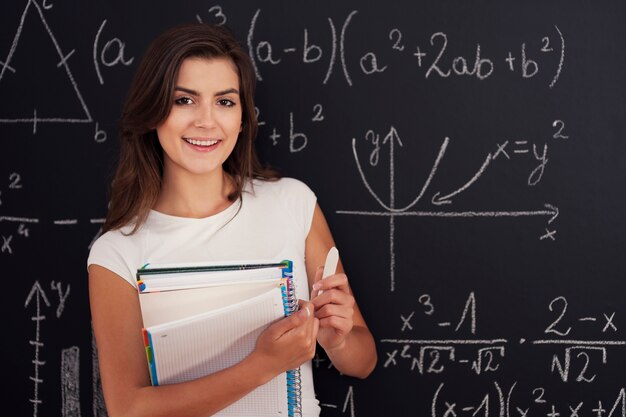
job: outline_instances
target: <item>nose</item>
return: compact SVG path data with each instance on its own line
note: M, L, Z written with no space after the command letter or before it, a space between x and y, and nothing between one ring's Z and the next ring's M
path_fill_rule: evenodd
M212 127L215 121L214 116L213 109L211 105L202 105L197 107L196 115L194 123L196 127L203 128L208 128Z

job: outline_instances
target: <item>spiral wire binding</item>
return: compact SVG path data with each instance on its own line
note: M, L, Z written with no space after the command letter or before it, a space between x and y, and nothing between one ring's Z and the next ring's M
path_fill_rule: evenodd
M288 388L287 392L288 412L289 416L302 417L301 390L302 386L301 381L301 376L300 367L287 371L286 375ZM284 312L286 317L297 311L298 307L297 299L293 282L292 262L288 262L288 265L283 272L286 281L286 285L282 286L283 304Z

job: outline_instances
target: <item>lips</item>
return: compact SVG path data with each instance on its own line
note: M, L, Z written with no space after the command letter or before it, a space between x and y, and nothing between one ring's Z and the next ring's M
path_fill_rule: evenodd
M183 140L192 145L203 147L210 147L218 143L220 141L218 140L203 139L185 138L184 136Z

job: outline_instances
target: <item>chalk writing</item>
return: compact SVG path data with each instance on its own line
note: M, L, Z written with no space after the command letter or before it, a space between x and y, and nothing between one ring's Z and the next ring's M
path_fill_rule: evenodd
M29 344L34 347L35 353L32 362L34 366L34 373L30 378L33 384L33 394L30 400L33 408L33 417L38 416L39 407L42 402L39 395L39 387L44 381L40 376L40 367L44 366L46 362L42 360L40 354L44 344L40 337L41 327L41 322L47 318L43 313L43 306L50 307L51 305L41 285L36 281L33 286L26 299L24 306L25 308L29 307L34 298L35 301L35 312L31 319L35 324L35 335L34 340L30 340Z
M107 67L112 67L119 64L126 66L132 65L135 57L125 58L125 43L118 38L113 38L105 43L101 49L99 46L99 39L104 28L108 20L104 19L98 30L95 37L93 47L93 61L97 76L100 84L103 85L104 81L100 67L100 63Z
M517 381L513 382L507 390L503 389L498 381L492 381L494 391L474 395L475 399L458 399L453 397L454 393L443 382L438 385L433 395L431 403L431 417L475 416L526 417L533 415L544 415L550 417L557 417L561 416L578 417L585 415L590 415L598 417L626 417L626 389L619 388L617 394L612 398L611 393L607 393L609 399L603 404L602 399L594 401L590 400L583 401L577 400L572 403L560 404L553 402L545 397L547 393L546 388L538 387L530 390L534 398L529 401L523 392L520 396L520 401L514 396L521 388Z
M356 417L355 405L354 394L354 389L351 385L349 387L341 408L341 413L349 416L350 417ZM327 409L337 409L339 408L336 404L321 402L320 406Z
M309 142L309 135L296 127L295 117L293 112L289 112L289 124L288 133L286 136L290 153L297 153L303 151L307 146ZM313 106L312 109L310 121L314 123L323 122L325 119L323 105L318 103ZM283 135L277 127L271 127L271 132L268 136L273 146L277 146L282 140ZM261 112L259 108L255 106L255 110L259 126L265 126L266 122L260 119Z
M70 291L70 284L66 284L65 291L63 291L63 283L59 282L52 281L50 286L52 290L56 290L58 294L59 302L56 312L57 318L60 318L63 312L65 305L66 300L69 295Z
M262 9L257 9L251 21L250 27L248 32L247 41L248 50L254 66L257 78L259 81L263 80L257 61L261 63L268 63L274 65L280 64L283 58L278 58L279 51L273 47L272 43L266 40L255 42L255 36L256 24ZM337 28L332 18L328 18L332 38L330 55L328 68L322 83L326 84L330 78L336 65L337 50L339 50L339 56L344 76L347 83L351 86L352 82L347 66L346 61L345 42L346 44L346 32L354 15L358 13L354 9L346 18L343 23L339 40L337 37ZM303 29L302 60L303 63L308 64L319 61L323 55L323 51L321 47L310 43L308 29ZM372 54L366 54L361 60L361 67L366 71L377 72L381 72L376 61L376 57ZM282 54L290 54L297 51L297 47L292 46L282 47Z
M0 214L0 223L17 223L17 227L7 234L1 234L0 236L2 240L0 248L0 254L13 255L13 246L17 241L17 239L25 239L30 237L31 230L26 224L35 224L39 222L39 219L13 216L4 216ZM8 178L8 189L10 193L14 193L17 190L22 190L24 183L21 174L12 171ZM3 204L0 200L0 206Z
M399 333L424 333L423 326L430 323L440 328L450 327L454 333L465 332L473 337L467 338L420 339L408 337L380 339L382 346L389 346L385 353L384 368L403 366L422 375L442 373L452 365L471 371L478 375L498 372L512 342L506 338L485 339L477 337L478 306L476 293L470 292L456 325L452 327L454 320L441 320L438 316L437 302L428 294L421 294L416 300L421 309L399 314ZM592 383L597 377L599 365L608 365L608 348L626 348L626 340L598 339L563 339L576 329L571 326L563 327L562 322L567 315L568 305L567 300L563 295L552 299L548 304L548 310L556 314L557 318L542 330L544 334L557 335L558 339L533 339L528 345L526 337L519 338L519 345L542 353L547 348L554 348L549 365L550 372L563 382ZM603 334L608 331L613 334L618 333L615 316L616 312L603 312L601 321L598 317L586 315L578 318L577 322L586 324L581 330L588 334L588 325L595 325L596 333ZM420 313L424 318L417 318ZM477 348L468 350L472 346Z
M75 50L63 54L61 47L51 29L44 14L44 10L48 10L52 7L46 7L46 2L41 7L37 0L28 0L25 8L21 16L17 30L7 57L0 65L0 81L1 83L7 70L15 74L19 68L14 63L11 67L13 57L18 46L23 31L26 18L29 13L36 13L42 26L48 35L48 39L52 44L58 56L59 60L56 67L61 67L65 70L65 74L73 89L73 95L80 105L83 115L71 117L52 115L38 116L37 108L33 108L32 117L3 117L0 113L0 123L31 123L33 135L37 133L38 123L93 123L93 119L68 63L69 58L74 54ZM125 65L129 65L133 60L123 60L124 45L119 39L115 38L106 44L102 52L101 57L104 65L111 66L121 62ZM119 55L112 61L105 61L104 56L113 43L119 47ZM99 129L96 122L94 140L100 143L106 140L106 132ZM103 82L101 74L95 59L97 39L106 22L106 19L99 30L94 43L94 61L99 79Z
M382 145L388 145L389 151L389 198L387 203L376 193L366 177L357 149L357 138L352 138L352 151L356 166L363 184L365 188L384 211L357 211L339 210L335 213L352 215L389 217L390 292L395 291L395 217L406 216L431 217L463 217L467 218L476 217L525 217L544 216L549 217L547 224L551 223L559 216L559 211L554 205L544 204L546 210L508 211L485 211L481 212L467 211L462 212L410 211L423 198L435 176L450 144L450 138L444 138L429 174L416 197L408 204L400 208L396 206L395 165L395 148L404 146L395 127L391 126L389 131L382 140ZM460 187L443 195L439 192L434 193L430 202L435 206L452 204L452 199L465 191L477 182L496 158L501 154L511 159L505 148L510 142L506 141L502 144L498 144L497 150L494 154L488 153L481 165L473 175ZM535 157L540 163L531 173L528 179L528 184L532 186L537 184L541 179L548 161L546 144L541 155L537 154L537 148L533 145ZM369 161L372 166L377 166L381 146L380 135L372 130L368 130L365 135L365 142L371 142L374 147L370 154ZM515 141L516 148L513 152L517 154L524 154L529 152L525 147L528 141ZM550 239L555 240L556 231L550 231L546 229L546 234L540 235L540 240Z
M481 44L477 42L471 58L461 55L449 58L449 35L442 31L431 33L429 40L430 48L425 50L418 43L410 54L417 58L417 68L426 68L423 79L446 78L453 76L469 76L481 81L489 78L495 73L499 59L485 56L481 49ZM252 58L258 80L263 80L259 64L279 65L290 55L298 51L298 46L290 45L277 46L277 42L266 40L256 40L256 26L262 10L258 8L251 21L248 32L247 42L249 53ZM348 29L359 10L352 10L344 20L339 38L337 34L337 26L332 18L328 17L331 39L328 65L322 84L327 84L336 66L336 57L339 56L345 81L351 87L354 83L348 67L346 39ZM530 79L541 73L540 57L529 58L526 41L519 46L519 55L509 51L504 61L509 72L518 74L525 79ZM553 47L555 43L550 36L542 36L543 45L537 52L549 56L558 53L558 63L548 85L550 89L556 84L563 69L565 58L565 39L559 28L555 25L554 30L559 41L558 51ZM381 61L381 52L369 51L359 56L358 67L366 77L385 72L389 66ZM301 62L306 64L315 63L324 57L324 47L311 42L308 28L303 28ZM402 54L405 50L406 41L400 28L393 28L387 34L392 50ZM427 64L426 59L432 55L433 59ZM222 14L223 22L227 18ZM515 63L519 57L520 64ZM203 20L197 15L198 21Z
M608 19L579 32L575 27L597 10L578 20L578 5L542 7L497 15L497 3L475 6L477 20L436 2L398 10L385 4L358 3L310 8L306 6L213 2L177 8L177 13L200 22L232 26L243 37L257 80L258 143L264 151L275 152L286 175L302 176L341 220L357 217L369 229L371 250L382 255L384 287L392 294L376 294L376 303L362 303L379 346L378 368L369 381L348 380L339 375L322 352L312 360L316 372L333 374L331 393L318 396L324 415L385 415L385 407L417 407L394 415L533 417L626 417L626 396L619 372L626 347L621 335L623 314L618 303L598 292L620 290L605 284L619 280L619 261L606 266L616 242L587 242L584 222L597 220L587 213L608 213L596 200L583 214L576 199L620 172L597 170L597 158L614 170L617 142L611 134L621 129L610 89L623 90L612 68L623 68L612 45L623 38ZM68 6L52 0L21 0L6 10L6 50L0 58L0 87L24 86L22 95L31 96L30 76L55 88L34 91L59 106L30 105L10 115L12 96L0 113L0 124L10 160L0 178L0 256L10 269L36 258L43 268L52 256L52 271L45 283L25 276L29 292L24 307L30 336L24 338L28 375L20 376L30 389L22 402L34 416L46 414L107 416L92 334L91 369L80 367L80 333L53 332L52 324L74 329L76 317L88 317L71 304L76 296L85 302L85 273L56 272L56 242L77 242L78 248L61 245L82 258L102 234L104 206L92 211L86 205L98 201L77 188L78 202L52 190L60 184L82 187L100 195L115 147L107 132L117 119L124 85L148 39L168 24L156 7L92 7L67 14ZM344 163L327 174L340 179L334 192L306 163L319 166L320 148ZM353 269L355 291L376 287L357 256ZM60 174L82 176L75 154L93 163L94 173L85 172L85 182L56 177ZM577 292L587 292L602 303L597 309L577 310ZM420 234L434 225L454 237ZM337 207L332 199L345 197L359 206ZM351 237L342 224L335 233L349 246ZM580 235L572 234L571 218L580 218ZM618 203L616 195L598 187L598 194ZM571 250L572 237L580 239L581 252ZM579 158L591 142L593 158ZM51 174L33 176L28 170L35 167ZM380 402L376 413L360 405ZM98 113L104 108L113 115L104 121ZM467 234L465 228L475 227L486 233ZM288 153L298 165L294 168L283 156ZM383 401L368 393L372 385ZM140 35L131 23L143 23ZM22 131L37 136L24 141ZM580 267L580 277L566 274ZM616 276L603 281L608 269ZM477 248L458 248L467 242ZM598 107L595 96L605 99ZM365 248L360 241L352 250Z
M36 109L34 109L32 118L17 118L9 119L1 118L0 123L33 123L33 134L37 132L37 123L92 123L92 118L75 81L67 61L74 51L67 54L62 53L60 46L50 28L47 22L42 9L39 5L36 0L29 0L21 17L19 25L9 53L2 66L0 73L0 82L1 82L11 61L16 49L17 49L27 14L33 9L38 15L41 23L45 29L57 53L60 60L58 66L62 66L65 70L66 74L72 85L76 98L79 102L84 112L84 116L80 118L50 117L38 117ZM13 72L16 72L15 67Z

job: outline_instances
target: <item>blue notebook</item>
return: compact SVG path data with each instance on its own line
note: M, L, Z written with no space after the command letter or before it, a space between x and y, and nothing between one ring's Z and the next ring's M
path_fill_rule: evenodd
M188 381L205 376L238 363L251 353L261 332L272 323L291 314L297 310L293 279L292 263L288 261L276 262L257 262L163 265L146 265L137 271L137 284L144 325L143 333L152 385L162 385ZM216 415L301 416L300 369L294 369L278 376L221 411Z

